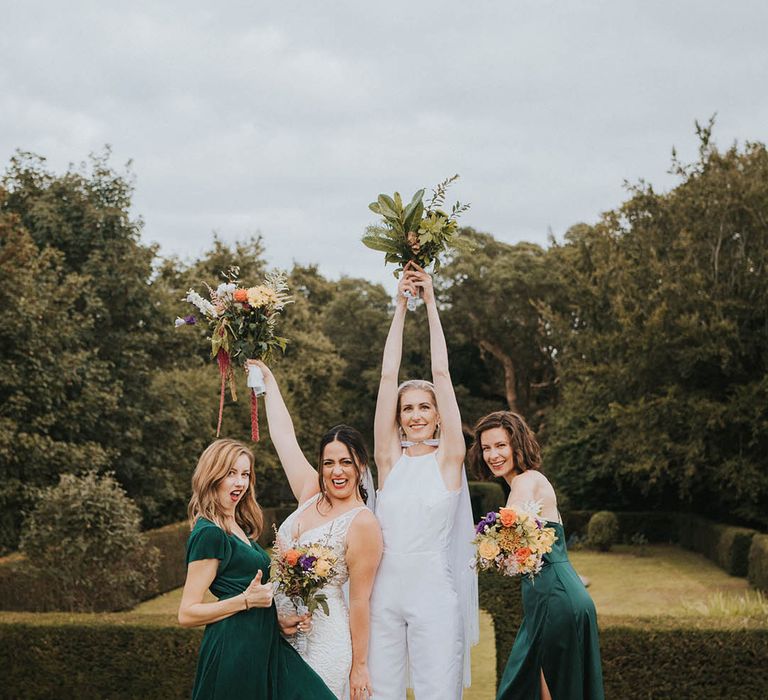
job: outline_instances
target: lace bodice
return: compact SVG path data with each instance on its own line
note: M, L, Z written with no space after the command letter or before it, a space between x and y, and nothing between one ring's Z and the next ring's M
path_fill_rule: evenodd
M347 689L352 657L348 610L342 587L348 580L349 576L346 558L347 532L353 520L366 506L354 508L327 522L299 534L298 541L294 536L297 518L303 511L317 503L319 496L310 499L291 514L278 529L278 538L282 544L289 546L293 544L308 545L316 542L332 548L337 556L336 574L322 590L326 594L329 607L328 617L320 608L313 615L313 629L307 640L306 650L299 650L303 657L338 698L347 698ZM286 605L286 598L278 590L275 595L278 610Z

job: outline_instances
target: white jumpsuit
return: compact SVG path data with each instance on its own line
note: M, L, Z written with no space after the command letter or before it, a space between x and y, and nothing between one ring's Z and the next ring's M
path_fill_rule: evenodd
M403 455L393 467L376 501L376 513L383 533L384 549L371 597L371 623L369 649L369 667L375 700L404 700L409 670L417 700L457 700L461 699L464 662L464 632L461 608L450 561L450 542L460 491L450 491L446 488L434 453L415 457Z

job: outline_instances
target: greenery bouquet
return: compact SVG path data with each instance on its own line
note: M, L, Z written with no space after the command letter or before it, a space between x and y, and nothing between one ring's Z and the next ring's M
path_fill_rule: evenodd
M472 245L470 240L460 235L457 218L469 208L469 204L454 203L449 213L445 211L445 199L448 187L459 178L457 174L439 183L432 193L431 199L425 204L424 199L425 190L421 189L415 193L408 204L404 206L401 196L397 191L392 197L382 193L368 208L383 218L382 222L368 226L362 240L367 247L385 253L385 263L396 263L399 267L393 272L397 278L407 263L412 260L425 270L430 264L436 272L440 266L440 256L452 250L471 251ZM409 299L409 309L414 309L415 300Z
M285 306L293 301L288 294L286 274L280 271L267 274L262 285L246 288L238 285L239 268L233 265L222 275L227 280L214 289L206 284L209 300L203 297L193 289L189 290L184 300L196 307L210 326L211 357L217 360L221 377L220 403L216 436L220 435L226 382L229 382L231 398L237 400L233 370L233 364L241 364L247 367L250 393L252 440L259 441L257 397L265 394L264 379L260 369L254 365L246 364L249 359L268 361L276 349L284 351L288 340L276 334L277 319ZM193 315L176 318L175 327L197 324L197 318Z

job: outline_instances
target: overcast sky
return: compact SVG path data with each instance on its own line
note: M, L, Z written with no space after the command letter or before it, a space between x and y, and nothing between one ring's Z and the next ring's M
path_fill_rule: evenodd
M685 159L695 156L694 122L718 113L715 137L720 146L746 140L768 141L768 52L765 48L768 6L765 0L624 0L386 1L267 2L174 0L119 2L0 0L0 157L5 165L17 148L42 154L57 171L110 143L117 168L131 158L136 179L134 212L145 220L144 240L159 242L163 253L195 258L209 245L214 230L229 242L260 231L271 264L316 263L327 276L360 275L381 282L391 278L378 254L363 247L358 238L373 218L366 206L380 192L411 193L458 171L462 176L452 195L473 205L463 221L509 242L527 240L546 244L549 229L559 238L574 222L592 222L624 199L623 180L647 179L663 190L674 182L666 173L673 144Z

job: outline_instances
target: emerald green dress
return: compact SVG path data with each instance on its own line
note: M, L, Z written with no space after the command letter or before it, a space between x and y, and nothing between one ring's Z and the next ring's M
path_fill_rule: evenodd
M532 581L527 577L522 578L521 584L524 618L515 640L499 686L497 700L540 700L540 674L542 670L553 700L604 700L604 695L596 613L593 601L568 559L563 525L547 520L547 527L555 527L557 538L551 553L544 555L544 566Z
M274 603L270 608L251 608L206 626L201 645L192 700L268 700L298 700L303 699L336 700L319 677L280 635ZM229 534L207 519L199 518L189 537L187 547L187 562L214 558L220 560L217 574L209 589L218 599L226 599L242 593L260 569L265 583L268 579L270 558L257 543L247 544L236 536Z

